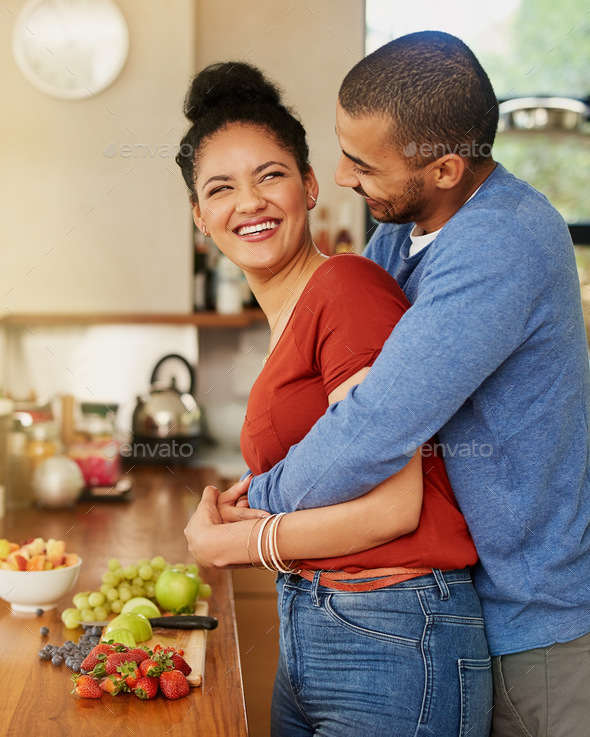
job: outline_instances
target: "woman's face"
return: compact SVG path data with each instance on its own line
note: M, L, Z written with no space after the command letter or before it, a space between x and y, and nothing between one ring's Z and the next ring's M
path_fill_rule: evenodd
M214 135L205 145L199 154L196 184L198 203L193 209L195 224L202 229L204 225L221 251L248 274L257 274L263 278L276 273L294 260L311 241L307 216L314 203L310 196L317 197L318 185L312 170L302 177L293 155L276 142L266 129L240 124L232 124Z

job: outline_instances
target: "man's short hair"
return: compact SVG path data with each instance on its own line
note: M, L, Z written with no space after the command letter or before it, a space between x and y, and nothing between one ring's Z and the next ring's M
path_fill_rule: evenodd
M391 120L391 141L395 148L408 157L408 166L417 168L448 153L456 153L469 160L474 168L489 162L498 122L498 103L488 76L475 56L465 43L450 34L434 31L425 31L400 37L383 46L359 62L345 77L339 92L339 102L344 111L353 117L379 115Z

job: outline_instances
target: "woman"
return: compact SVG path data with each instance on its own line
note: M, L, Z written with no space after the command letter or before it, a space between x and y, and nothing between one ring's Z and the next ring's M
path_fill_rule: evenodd
M191 552L202 565L222 567L260 565L279 572L280 658L273 696L272 731L273 736L378 734L399 735L487 735L491 702L490 664L480 610L467 567L476 561L475 548L455 502L440 457L423 459L418 451L404 469L365 496L344 504L269 517L262 510L249 510L250 519L224 525L219 492L209 486L185 531ZM307 215L317 201L318 185L309 161L303 126L282 104L277 90L255 69L239 62L209 66L194 79L184 107L193 124L184 139L177 159L191 194L195 222L243 271L271 326L268 358L251 392L242 437L242 454L254 474L266 471L309 431L315 420L364 378L388 335L409 305L400 289L386 273L365 258L349 255L326 258L314 248ZM359 442L366 442L367 428L359 428Z

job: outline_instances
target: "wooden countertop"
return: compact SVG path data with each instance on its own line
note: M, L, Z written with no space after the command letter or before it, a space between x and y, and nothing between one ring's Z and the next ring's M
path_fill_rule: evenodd
M139 558L161 554L170 562L191 562L182 530L197 505L204 482L199 470L147 467L131 470L134 499L128 502L78 502L74 509L54 510L33 508L7 514L0 522L0 536L17 541L36 536L66 540L68 550L79 553L84 560L79 579L74 590L59 603L58 608L40 616L12 613L8 605L0 599L0 682L4 685L0 708L0 736L16 737L36 732L46 737L80 734L99 734L103 737L131 734L161 737L166 734L196 734L211 737L244 737L248 734L236 628L232 586L229 572L203 570L203 579L211 584L210 614L219 619L219 627L208 634L203 688L192 689L190 695L176 701L169 701L160 695L153 701L144 702L129 694L114 698L106 694L99 700L82 699L70 693L73 685L66 666L56 667L39 659L37 653L46 642L61 644L68 639L76 640L82 630L66 630L60 620L60 612L70 604L74 591L98 588L109 559L116 556L125 564L135 563ZM39 627L47 625L51 632L45 640L39 634Z

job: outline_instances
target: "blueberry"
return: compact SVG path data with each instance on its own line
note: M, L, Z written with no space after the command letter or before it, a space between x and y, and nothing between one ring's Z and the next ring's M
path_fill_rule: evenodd
M44 650L40 650L38 654L39 658L42 660L46 660L50 659L50 655Z
M59 655L54 655L51 661L54 666L60 666L64 662L62 657Z
M44 614L44 610L41 608L37 608L35 612L35 613L37 616L41 616Z
M102 628L98 626L94 626L91 630L91 634L95 637L100 637L102 633Z
M41 635L45 637L46 636L49 634L49 628L46 626L42 626L39 631Z

